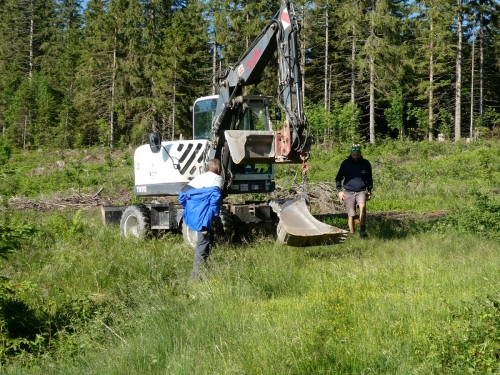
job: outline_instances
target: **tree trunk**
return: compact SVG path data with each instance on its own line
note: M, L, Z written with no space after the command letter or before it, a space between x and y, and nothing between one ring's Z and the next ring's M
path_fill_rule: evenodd
M429 88L428 107L429 115L428 113L429 128L429 132L428 137L429 141L433 142L433 97L434 91L433 93L434 87L434 61L433 50L434 46L433 39L433 22L431 18L430 23L430 43L429 74Z
M115 27L115 36L114 41L113 58L112 71L111 94L110 112L109 117L109 147L113 147L113 141L114 123L115 93L116 79L116 75L117 63L116 65L117 57L117 30Z
M326 29L325 30L325 64L324 77L325 81L324 86L324 109L327 110L328 108L328 59L329 47L328 49L329 43L329 26L328 5L328 1L326 5L325 18L325 25Z
M369 129L370 143L375 144L375 81L375 62L374 51L370 51L369 64L370 74L369 81L369 110L370 114L369 125ZM374 43L375 39L376 39L374 22L373 19L371 20L370 35L371 43ZM372 12L375 13L376 7L376 1L374 0L372 2ZM374 48L373 44L370 48Z
M30 19L29 42L29 69L28 73L29 85L31 88L33 78L34 60L34 1L32 0L30 2ZM27 143L28 128L30 127L31 119L31 111L29 107L25 107L24 123L22 135L23 143L23 149L26 149Z
M33 69L34 63L34 4L33 0L31 0L30 5L30 38L29 45L30 43L29 52L29 80L31 86L32 80Z
M355 79L356 81L355 72L355 68L356 50L356 46L355 29L353 25L352 43L351 56L351 104L354 105L355 103Z
M471 86L470 93L471 91L470 98L470 132L469 136L471 140L473 139L474 135L474 66L475 60L474 62L475 48L475 35L473 38L472 48L471 65Z
M212 63L212 75L214 81L217 68L217 44L215 41L215 33L214 36L213 50ZM214 84L212 84L212 95L215 95L216 93L216 88Z
M455 100L455 141L458 141L461 137L461 94L462 80L461 76L462 64L462 20L463 16L462 11L462 0L460 0L458 10L457 31L458 41L457 45L456 66L456 77Z
M370 85L369 89L370 115L369 131L370 133L370 143L375 144L375 97L374 99L375 93L375 74L374 57L370 55Z
M172 131L171 140L173 141L175 138L175 123L176 103L176 73L177 63L177 59L175 59L174 66L173 88L172 110Z
M484 115L484 17L482 11L479 15L480 24L479 25L479 68L480 72L479 81L480 88L479 97L479 118L481 126L483 125Z
M328 89L328 106L327 111L330 112L331 110L331 97L332 79L332 65L330 65L329 68L329 72Z

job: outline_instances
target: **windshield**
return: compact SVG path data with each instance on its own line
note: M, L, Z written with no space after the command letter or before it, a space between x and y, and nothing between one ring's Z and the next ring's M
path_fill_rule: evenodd
M204 139L210 139L210 130L212 125L212 121L215 113L217 102L217 98L211 98L207 99L203 99L196 101L194 106L193 133L193 140Z
M217 98L209 98L201 99L195 102L193 114L193 138L194 140L210 138L210 132L217 105ZM261 100L250 100L245 103L249 105L249 109L244 114L241 124L238 126L238 130L254 130L258 131L271 130L267 121L266 104Z
M261 101L251 101L247 103L250 107L246 112L243 118L242 124L238 128L238 130L254 130L259 131L268 130L267 122L266 109L265 104Z

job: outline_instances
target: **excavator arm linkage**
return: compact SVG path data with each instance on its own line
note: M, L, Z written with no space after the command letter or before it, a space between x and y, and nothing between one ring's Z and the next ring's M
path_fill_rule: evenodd
M257 163L302 163L304 174L307 170L307 162L311 140L308 133L308 125L304 110L301 69L299 61L298 42L299 26L290 0L283 0L280 9L238 61L216 79L219 90L216 110L211 131L211 147L208 155L208 159L217 158L222 161L226 182L231 178L228 168L230 158L234 164ZM281 131L267 130L238 130L240 114L244 111L243 87L258 84L265 68L274 57L276 52L278 59L278 104L286 115ZM320 222L311 215L306 204L307 198L302 195L295 199L273 208L280 218L278 229L278 240L289 245L300 246L328 243L341 243L347 232Z

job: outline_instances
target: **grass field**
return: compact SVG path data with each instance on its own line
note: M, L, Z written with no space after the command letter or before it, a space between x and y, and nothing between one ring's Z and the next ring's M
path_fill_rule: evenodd
M0 214L0 245L15 248L0 264L3 278L0 296L1 373L10 374L435 374L500 374L500 226L498 189L500 185L500 144L492 141L473 144L417 144L396 142L367 147L364 152L375 168L375 198L369 202L369 213L391 210L420 212L446 210L450 214L435 218L411 216L396 220L368 218L369 240L351 237L342 245L296 248L280 245L265 237L243 244L219 244L212 254L210 271L203 282L189 282L193 254L178 235L169 234L143 241L121 238L118 227L103 227L98 209L51 211L16 210L5 205ZM109 155L108 162L78 163L83 153L75 152L75 161L67 160L67 165L80 166L77 178L57 169L43 175L45 189L41 193L36 176L26 180L32 169L43 167L34 154L14 154L7 165L17 171L24 164L23 173L10 174L2 180L27 187L25 195L37 199L61 193L60 187L94 193L102 185L108 191L130 188L130 164L124 150ZM317 149L311 160L310 181L333 183L334 173L346 152L336 149L327 152ZM279 171L279 185L289 185L294 172L291 166ZM346 219L334 218L333 224L345 228ZM12 194L2 185L4 201ZM101 181L97 171L107 171Z

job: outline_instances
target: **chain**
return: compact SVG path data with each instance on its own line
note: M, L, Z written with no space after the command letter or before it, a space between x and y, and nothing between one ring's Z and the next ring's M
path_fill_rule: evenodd
M301 151L300 157L302 161L302 192L306 194L308 193L308 189L307 176L308 167L307 160L309 156L309 154L303 153Z

